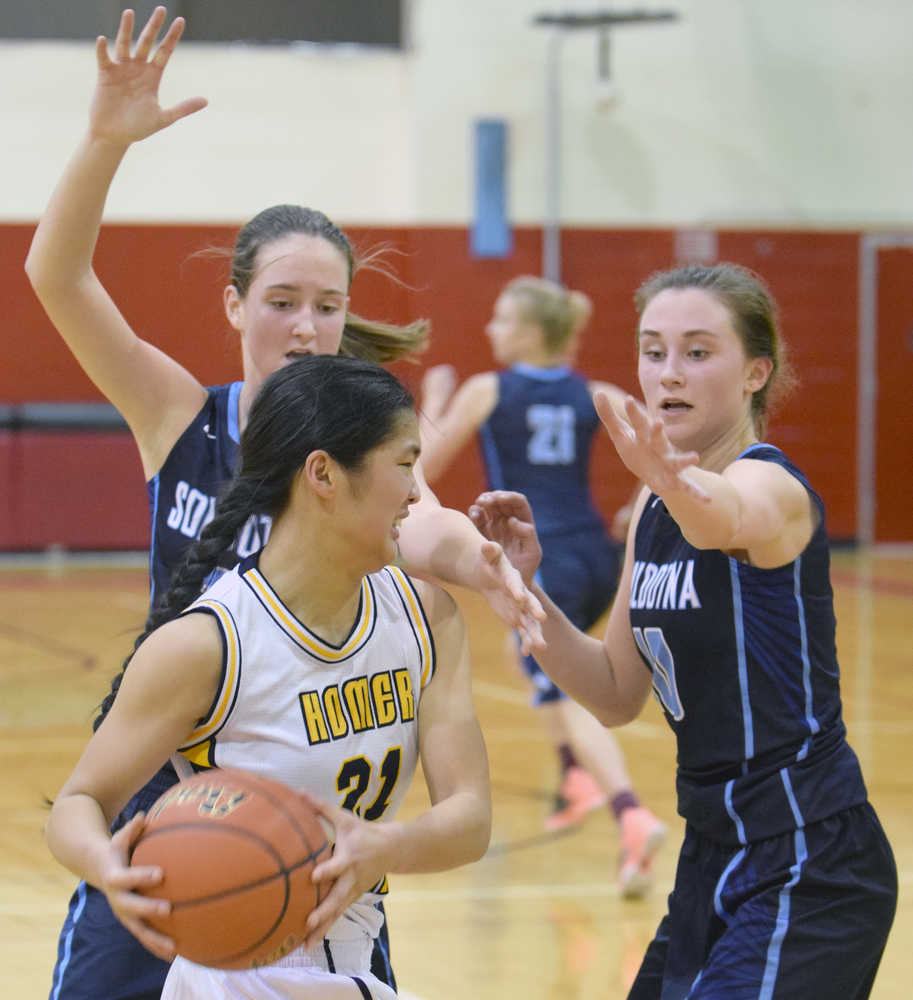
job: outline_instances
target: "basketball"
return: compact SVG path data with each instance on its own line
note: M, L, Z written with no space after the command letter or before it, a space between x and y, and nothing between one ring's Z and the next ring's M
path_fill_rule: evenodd
M161 884L144 892L172 903L169 916L148 920L149 924L174 940L177 953L198 964L225 969L244 969L271 963L295 948L304 937L306 919L321 897L311 878L312 868L332 850L319 816L299 795L282 783L238 769L212 769L182 781L162 795L149 810L142 835L134 847L131 864L160 866L165 874Z

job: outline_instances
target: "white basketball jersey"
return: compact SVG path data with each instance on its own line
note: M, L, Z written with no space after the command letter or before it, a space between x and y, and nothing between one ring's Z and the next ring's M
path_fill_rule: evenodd
M409 576L392 566L363 579L358 614L347 639L339 645L328 644L289 612L257 567L256 556L220 577L185 613L207 611L218 620L224 642L222 681L212 707L179 750L197 768L221 766L243 768L307 791L373 822L393 819L413 778L418 758L418 713L421 691L432 678L435 667L433 639L420 601ZM349 911L350 918L374 935L379 928L375 903L386 890L385 879ZM345 935L344 928L335 926L330 936Z

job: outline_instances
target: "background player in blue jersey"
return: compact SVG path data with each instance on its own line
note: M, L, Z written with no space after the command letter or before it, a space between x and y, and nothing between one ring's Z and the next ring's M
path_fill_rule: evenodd
M108 826L127 799L180 747L185 765L245 767L308 794L334 829L334 851L314 871L322 902L308 918L306 942L271 965L236 972L204 968L182 958L174 959L164 987L165 1000L214 1000L218 998L392 998L396 995L369 972L372 943L382 920L375 907L388 873L442 871L479 859L490 841L491 811L487 758L472 700L471 667L464 621L453 599L437 585L413 580L392 567L400 531L420 493L414 471L421 443L411 395L393 375L369 361L315 355L283 368L266 379L251 408L241 444L240 467L220 499L214 518L175 575L164 604L153 612L131 655L117 696L54 804L47 830L50 847L61 862L102 890L125 925L162 959L174 958L174 944L143 919L168 907L135 891L162 882L161 869L129 866L130 850L144 827L138 816L112 836ZM356 711L343 696L333 740L309 729L302 716L301 693L361 682L366 690L385 692L383 710ZM264 510L274 521L264 549L219 578L197 602L202 584L252 512ZM431 804L416 815L393 822L420 758Z
M598 389L622 405L625 394L613 384L587 379L571 367L578 342L592 311L588 297L540 277L521 276L507 283L496 301L486 331L496 361L505 368L470 376L451 398L452 370L443 365L426 373L423 385L423 466L431 483L450 465L472 436L477 434L490 489L507 489L525 493L532 507L544 554L536 579L569 619L583 631L591 628L608 608L617 585L622 546L610 538L591 497L589 465L593 438L601 426L591 396ZM558 751L562 775L555 808L545 820L546 830L559 830L580 822L587 812L608 801L620 828L619 888L624 897L640 896L649 887L651 860L665 837L665 826L637 799L617 738L551 680L530 654L520 658L533 689L533 703ZM516 657L516 642L510 638L510 656Z
M629 397L621 417L605 395L595 397L600 414L625 465L645 484L632 517L620 587L603 642L581 633L539 591L548 613L540 662L554 680L610 726L635 718L652 687L678 740L678 809L687 825L670 903L630 993L632 1000L787 1000L861 1000L869 995L896 909L897 875L892 852L870 803L856 756L846 741L841 706L824 505L807 480L779 449L762 443L770 396L787 382L773 303L761 279L738 266L722 264L657 273L638 290L638 367L645 408ZM539 558L529 506L519 494L493 493L481 497L471 512L479 525L502 542L530 582Z
M61 178L35 234L25 268L42 305L87 374L124 417L136 441L148 484L152 513L151 575L153 600L166 585L187 546L211 516L216 493L231 474L252 398L267 375L301 355L344 352L386 362L421 348L427 332L423 322L401 327L365 321L348 312L349 291L356 264L346 235L319 211L281 205L257 215L238 234L230 285L224 290L225 314L240 338L243 381L208 390L176 361L136 335L95 274L91 263L110 185L129 146L205 107L204 98L191 98L164 110L158 100L159 81L184 27L176 18L159 43L155 41L165 21L165 8L158 7L133 44L133 13L124 11L111 55L104 37L97 42L98 79L87 131ZM76 889L61 936L52 990L52 1000L143 1000L158 997L168 966L144 952L116 921L103 896L84 884ZM403 558L409 570L481 589L495 610L530 642L538 640L537 604L500 550L483 539L464 515L442 508L426 490L399 539ZM257 550L269 529L269 517L257 511L243 528L228 560ZM130 804L118 824L153 800L176 778L170 765Z

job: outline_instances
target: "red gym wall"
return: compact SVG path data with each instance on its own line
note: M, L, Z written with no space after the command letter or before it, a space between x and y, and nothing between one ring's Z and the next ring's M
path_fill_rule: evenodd
M786 448L824 496L833 539L855 536L858 255L859 232L719 231L718 257L746 264L766 277L781 307L781 321L802 386L774 417L770 439ZM129 435L112 432L51 432L0 430L0 549L38 549L56 543L72 548L144 548L147 543L147 506L140 467ZM369 271L356 276L351 308L367 316L399 321L426 315L433 323L432 345L419 366L400 363L396 371L416 388L423 365L450 361L462 377L492 366L483 329L500 286L519 273L538 273L542 264L539 229L515 229L513 255L501 260L472 259L466 229L438 227L374 229L347 227L354 244L364 249L384 242L399 251L389 259L404 286ZM235 227L175 225L109 225L102 231L95 266L134 329L177 358L207 384L231 380L239 375L237 339L222 317L221 290L227 279L227 260L193 255L202 248L231 246ZM594 316L578 361L585 372L635 391L633 290L650 271L674 264L674 230L569 229L562 234L563 274L567 285L586 291L594 301ZM96 401L102 398L69 355L35 300L22 269L33 226L4 225L0 227L0 287L5 308L5 363L0 370L0 403ZM597 498L607 516L627 499L634 481L613 456L606 438L595 456ZM464 509L483 485L478 455L471 453L436 486L443 502ZM906 479L897 494L910 496L911 463L903 462L895 472Z

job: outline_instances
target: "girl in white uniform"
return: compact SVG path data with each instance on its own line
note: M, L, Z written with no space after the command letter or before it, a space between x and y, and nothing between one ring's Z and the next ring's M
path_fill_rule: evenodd
M114 702L54 804L47 831L50 848L64 865L104 892L115 914L146 948L165 959L174 959L174 943L145 922L169 906L137 892L162 880L160 869L128 866L130 851L144 826L139 815L111 837L110 819L171 753L197 768L237 765L283 781L304 793L334 829L335 851L313 871L323 899L308 919L306 940L295 952L273 965L249 971L214 970L177 958L171 966L163 996L171 1000L223 997L369 997L386 1000L396 994L369 971L387 873L443 870L476 860L489 844L491 812L487 757L471 698L469 654L461 615L447 592L393 568L400 523L419 496L413 469L419 453L418 427L410 395L393 376L370 362L311 355L269 376L252 407L241 445L241 467L135 647ZM246 519L255 511L271 515L274 527L263 550L220 579L194 602L199 587ZM420 757L431 807L410 821L393 820Z

